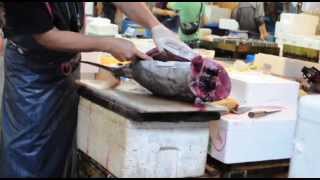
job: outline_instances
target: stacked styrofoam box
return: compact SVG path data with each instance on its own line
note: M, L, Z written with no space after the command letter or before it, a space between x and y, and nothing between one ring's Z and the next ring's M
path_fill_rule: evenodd
M318 16L306 14L300 14L282 13L281 16L280 22L276 22L276 26L275 35L277 38L277 43L282 44L287 44L296 46L300 47L309 48L313 49L320 50L320 36L316 36L317 27L318 27L320 21Z
M239 100L241 105L253 106L266 106L271 105L284 107L282 111L277 113L272 114L265 117L254 119L250 119L247 113L239 115L226 115L222 116L220 121L210 122L210 127L211 141L209 153L212 157L224 163L228 164L252 162L271 160L286 159L291 157L293 148L294 129L297 117L297 107L299 84L295 82L267 75L256 73L231 73L230 75L232 82L232 89L231 96Z
M86 30L86 34L96 36L114 36L118 34L119 28L118 30L118 25L110 23L110 20L106 18L96 17L91 17L89 22L87 23Z
M276 31L275 33L276 37L281 37L281 36L286 34L303 35L307 36L310 35L315 35L317 26L319 22L319 17L313 15L303 14L281 13L280 22L276 22Z
M79 149L88 155L118 178L154 178L195 177L203 175L205 168L206 162L209 133L208 123L203 122L195 123L189 123L181 122L177 123L165 122L135 122L81 97L79 108L78 121L78 134L77 139Z
M236 20L232 19L227 19L221 18L219 21L219 29L223 29L236 31L239 30L239 24Z
M85 15L89 16L93 16L94 12L94 2L85 2Z
M311 13L316 14L320 14L320 2L303 2L302 9L303 12Z
M213 6L209 5L211 6L206 6L205 16L208 18L208 23L211 24L218 24L220 19L222 18L229 19L231 18L231 10L226 8L221 8L217 6Z
M199 35L200 39L202 39L212 34L212 30L209 28L200 28L199 31Z
M316 50L320 50L320 36L310 35L307 36L303 35L288 34L285 34L281 35L281 38L279 38L278 37L277 42L283 44L287 44L301 47L306 48L314 49Z
M299 79L303 78L303 74L301 71L304 66L309 67L315 67L319 69L320 69L320 64L301 60L283 57L276 56L267 54L260 53L255 56L255 58L254 65L259 66L259 67L269 69L270 73L291 78Z
M320 136L320 121L319 117L320 107L320 95L303 96L300 101L299 112L299 116L297 124L295 142L294 153L290 165L290 170L289 177L294 178L320 178L320 156L317 155L320 153L320 148L319 141L318 137Z

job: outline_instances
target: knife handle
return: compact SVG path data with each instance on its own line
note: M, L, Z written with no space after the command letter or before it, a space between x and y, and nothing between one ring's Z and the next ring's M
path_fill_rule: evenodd
M257 118L265 116L269 113L265 111L256 111L254 112L249 112L248 115L250 118Z

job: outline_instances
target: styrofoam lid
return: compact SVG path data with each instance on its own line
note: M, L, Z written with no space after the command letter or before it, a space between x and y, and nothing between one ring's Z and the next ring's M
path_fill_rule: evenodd
M90 23L99 24L110 24L111 22L111 20L107 18L97 17L91 17L90 19Z
M320 14L320 2L303 2L302 7L302 11L304 12L315 13Z
M294 83L298 85L298 83L294 81L288 80L279 77L271 76L273 75L264 74L260 72L244 72L246 73L240 72L232 72L229 74L231 79L234 79L247 82L254 83L288 83L286 84L290 83L290 84Z
M231 30L235 30L233 31L239 30L239 24L236 20L232 19L221 18L220 20L219 18L219 28L222 29Z

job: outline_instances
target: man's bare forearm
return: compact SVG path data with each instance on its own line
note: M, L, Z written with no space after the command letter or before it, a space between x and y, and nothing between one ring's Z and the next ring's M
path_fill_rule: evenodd
M67 31L62 31L55 29L53 29L45 33L34 35L35 40L41 45L49 49L53 50L69 52L84 52L99 51L103 51L109 47L111 43L112 38L103 38L91 37L78 33ZM109 41L110 41L110 43L105 43Z
M267 30L266 25L264 23L259 26L259 30L260 34L267 34L268 33Z
M160 23L148 8L146 4L142 2L113 2L116 6L124 12L128 17L136 22L141 25L145 27L150 29L155 26L159 24L161 24Z

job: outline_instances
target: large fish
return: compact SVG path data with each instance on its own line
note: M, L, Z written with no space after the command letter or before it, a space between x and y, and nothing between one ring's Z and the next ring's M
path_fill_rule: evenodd
M183 101L194 102L197 104L202 104L205 102L217 101L225 98L229 96L231 88L230 78L224 68L213 60L204 58L200 56L194 57L191 61L182 57L176 56L169 53L159 53L156 48L146 53L151 56L156 60L137 61L124 68L117 69L115 72L132 78L155 95L166 98L175 99Z

